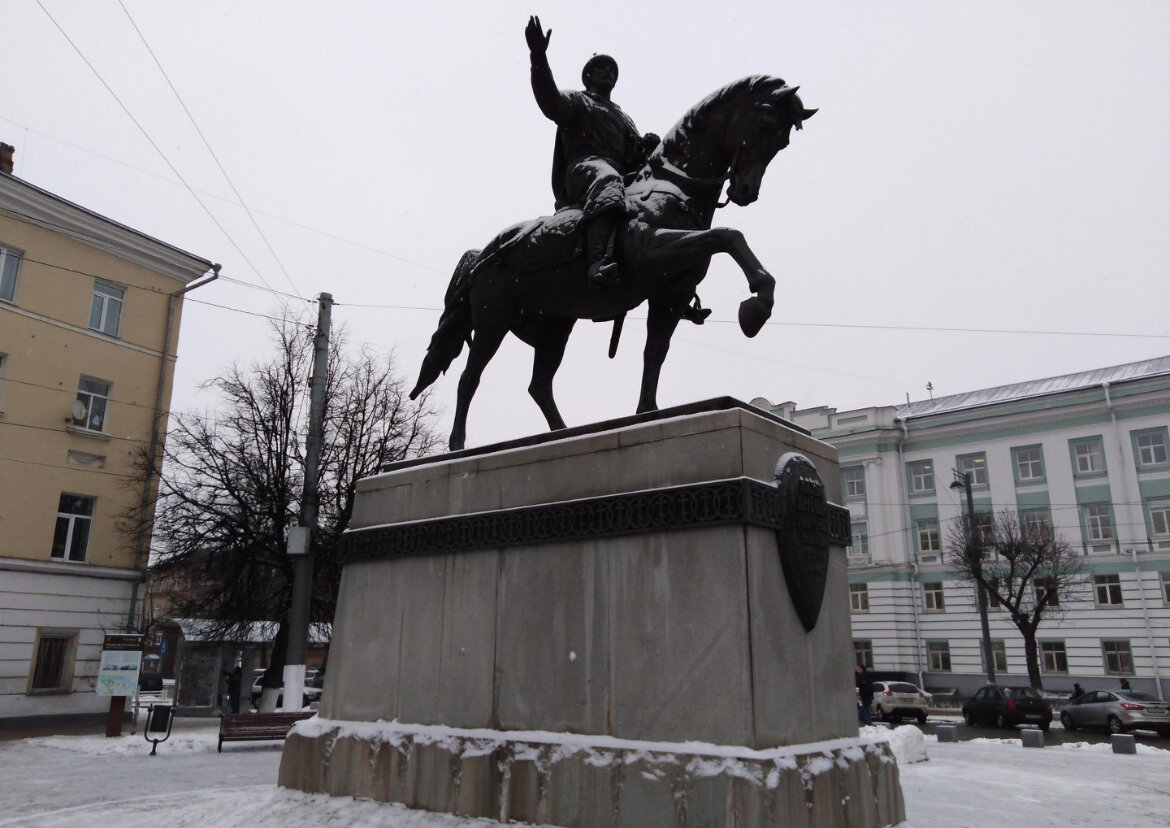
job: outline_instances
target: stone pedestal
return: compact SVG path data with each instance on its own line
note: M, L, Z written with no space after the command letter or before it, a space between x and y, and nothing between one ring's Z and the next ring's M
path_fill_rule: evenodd
M367 796L468 815L546 821L566 825L794 824L868 826L895 823L904 818L896 766L885 745L858 743L841 511L816 503L817 473L829 501L840 499L835 449L768 415L733 401L696 411L473 455L444 456L363 480L350 534L320 719L297 729L286 744L279 781L290 788ZM802 455L800 484L774 484L778 460ZM721 803L721 821L685 816L695 798ZM824 596L810 630L808 602L820 572ZM810 552L820 543L826 555L819 565Z

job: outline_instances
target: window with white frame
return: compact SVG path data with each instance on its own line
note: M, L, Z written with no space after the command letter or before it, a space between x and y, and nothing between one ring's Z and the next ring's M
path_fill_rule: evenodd
M1070 441L1071 450L1073 458L1075 475L1083 475L1103 473L1105 469L1102 441L1100 437L1093 437Z
M988 584L982 591L984 607L991 611L996 611L1002 608L1003 604L999 597L1000 583L1000 579L996 576L989 579ZM977 584L975 588L977 601L980 590Z
M855 558L866 558L869 556L868 537L868 526L867 521L861 520L854 520L851 524L852 541L851 545L847 551L848 556Z
M1110 503L1094 503L1083 505L1082 511L1086 536L1089 541L1107 541L1114 539L1114 529Z
M1032 542L1045 542L1051 537L1051 526L1048 508L1033 508L1019 511L1021 525L1026 539Z
M855 661L857 665L871 668L874 666L872 640L853 640L855 655Z
M1068 673L1067 653L1065 643L1062 639L1061 641L1040 641L1041 667L1044 673Z
M988 473L985 453L981 453L961 456L957 458L960 475L970 475L971 486L988 486Z
M1170 538L1170 498L1163 498L1147 501L1147 509L1151 534L1157 538Z
M1163 571L1160 573L1163 598L1166 605L1170 606L1170 571Z
M52 558L70 561L85 561L94 512L95 498L90 496L62 493L60 497L53 542L51 553Z
M1102 639L1101 644L1106 675L1132 675L1134 672L1132 652L1129 640L1121 639Z
M923 582L922 587L925 610L938 612L945 611L945 605L944 586L942 582Z
M1110 606L1123 606L1123 598L1119 575L1115 574L1093 575L1093 582L1097 606L1101 607Z
M843 492L846 498L859 498L864 497L866 492L864 472L864 466L845 467L841 471Z
M949 645L949 641L945 640L932 640L927 642L928 658L929 670L937 672L951 672L951 661Z
M933 468L933 463L930 459L908 463L910 484L910 490L912 494L935 493L935 482Z
M0 300L14 302L18 273L22 257L19 252L0 244Z
M28 694L68 693L71 688L78 631L74 630L38 629L34 643L28 686Z
M1168 464L1167 433L1165 429L1152 430L1135 432L1133 435L1138 467L1160 466Z
M916 524L919 550L923 558L930 557L936 559L941 551L941 538L938 518L919 519Z
M124 297L124 291L120 288L101 282L95 282L89 322L89 328L116 337L119 333Z
M1055 579L1051 577L1038 577L1034 579L1034 586L1037 603L1047 598L1046 607L1060 607L1060 602L1059 591L1057 590Z
M989 512L976 512L973 516L973 526L974 538L985 551L990 554L995 543L995 519L993 514Z
M1045 476L1042 449L1040 445L1013 448L1017 480L1022 483L1032 483L1044 480Z
M82 416L74 418L73 422L74 426L91 431L100 432L105 431L107 408L109 400L110 384L103 381L84 377L80 379L77 401L81 403L84 409Z
M851 610L855 612L869 612L869 604L868 585L865 583L855 583L849 585Z
M991 641L992 652L994 668L999 673L1006 673L1008 669L1005 641L1000 639Z

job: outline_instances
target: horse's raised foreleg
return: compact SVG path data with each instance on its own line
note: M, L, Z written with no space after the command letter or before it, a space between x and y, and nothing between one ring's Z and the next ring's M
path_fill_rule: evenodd
M714 228L706 230L688 230L658 229L653 232L651 241L643 253L645 263L656 266L668 265L675 260L690 261L696 256L708 256L723 252L730 254L744 273L753 297L740 304L740 325L746 335L755 336L771 313L774 301L775 280L753 253L741 231L729 228Z
M508 330L507 325L495 325L482 329L476 329L469 349L467 363L458 384L456 411L449 440L449 448L453 451L464 448L466 437L466 421L471 400L477 390L483 371L497 351Z
M556 405L553 394L553 380L562 361L568 340L576 320L571 318L557 318L544 323L540 330L529 339L534 351L533 372L528 391L543 413L551 430L564 429L566 425Z
M681 317L678 308L666 301L652 301L649 306L647 322L647 337L644 352L644 367L637 413L658 410L656 396L661 370L670 346L671 339Z

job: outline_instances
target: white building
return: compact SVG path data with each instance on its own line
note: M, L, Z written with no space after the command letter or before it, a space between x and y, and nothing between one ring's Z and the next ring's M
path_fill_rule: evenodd
M843 497L853 520L854 543L849 552L853 636L858 659L880 671L898 671L918 677L927 687L953 687L965 695L985 681L974 587L958 580L942 558L948 529L965 507L965 491L951 488L956 472L971 474L976 515L1013 510L1024 520L1044 521L1081 554L1088 583L1084 600L1069 602L1038 628L1044 688L1064 691L1076 680L1086 687L1115 687L1124 676L1137 688L1170 698L1170 356L1140 362L895 406L881 406L842 412L826 407L798 410L793 403L752 402L804 427L839 449ZM1022 637L1003 612L992 607L989 614L996 673L1005 684L1027 684Z

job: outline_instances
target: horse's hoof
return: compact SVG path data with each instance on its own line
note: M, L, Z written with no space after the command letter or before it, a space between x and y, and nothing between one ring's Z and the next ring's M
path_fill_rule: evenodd
M756 336L770 317L771 309L764 301L757 297L750 297L739 304L738 319L742 332L749 338Z

